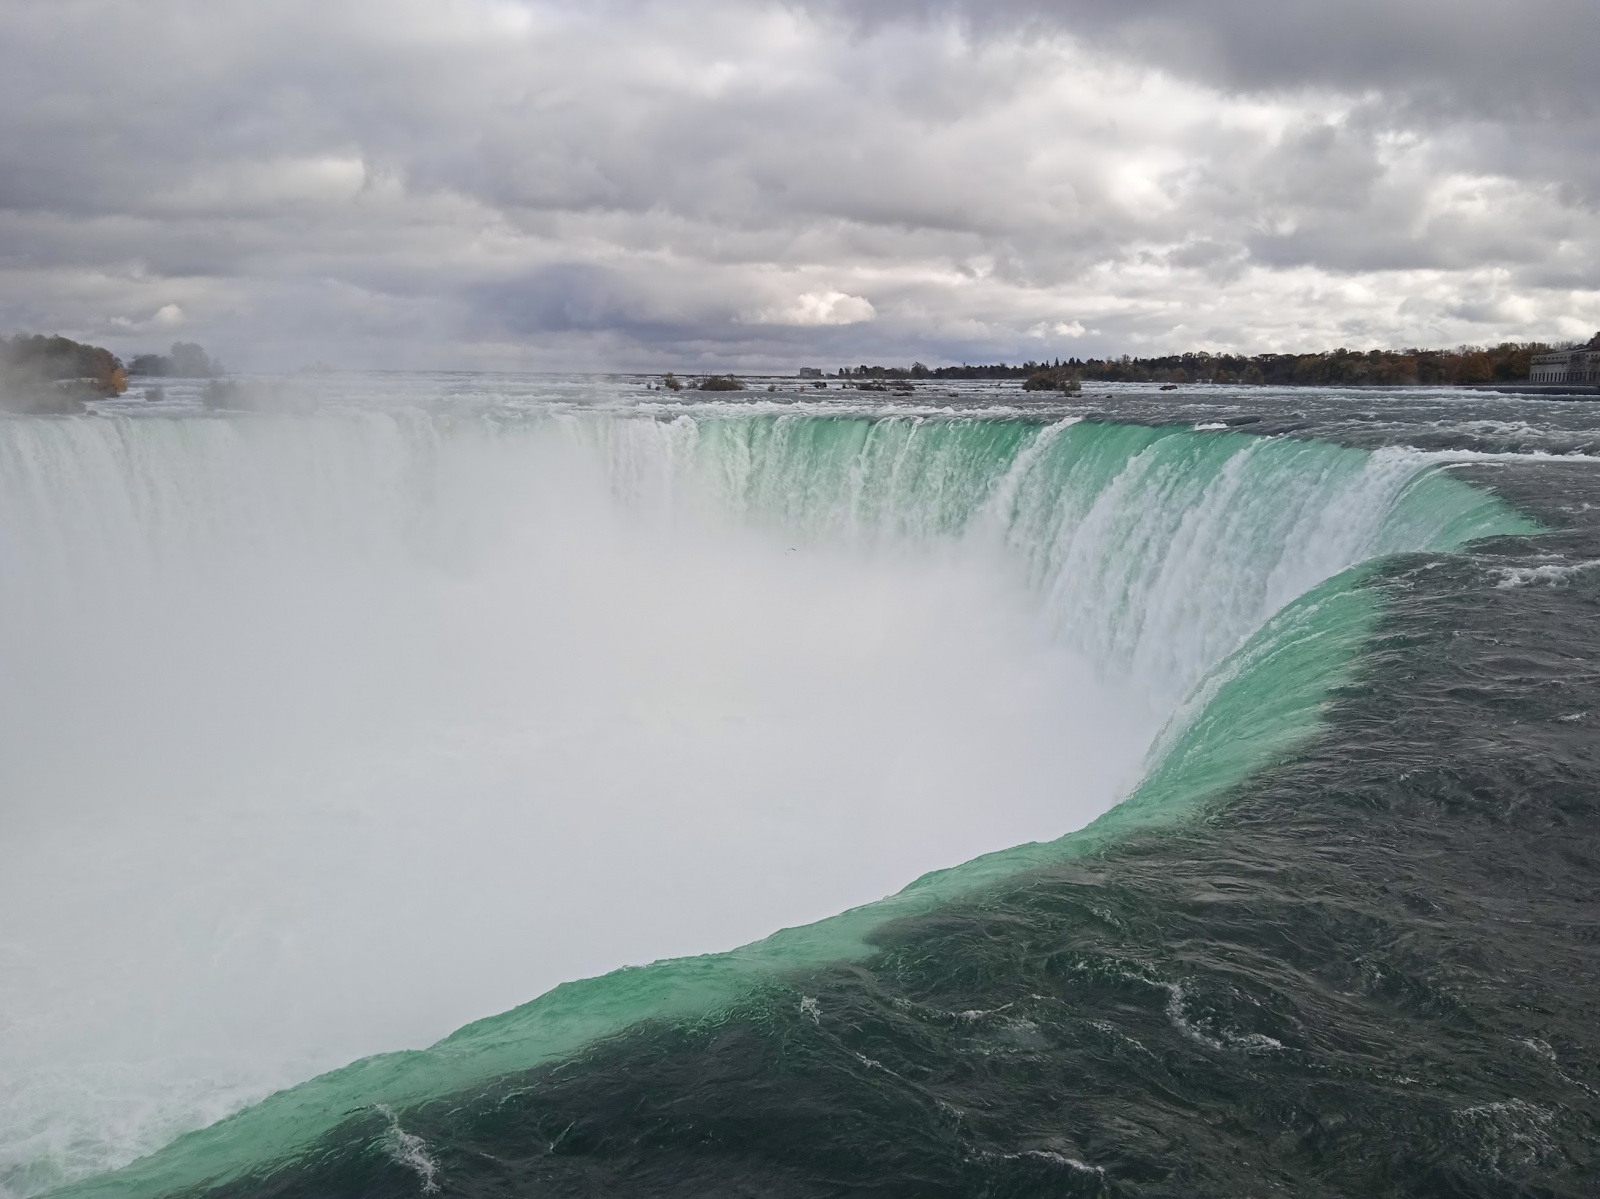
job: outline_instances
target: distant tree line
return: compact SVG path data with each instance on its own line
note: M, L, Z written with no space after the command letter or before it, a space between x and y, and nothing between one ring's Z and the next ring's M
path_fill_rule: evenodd
M1024 365L1012 366L1003 363L988 365L967 365L930 368L918 361L908 368L861 365L857 367L840 367L835 377L843 379L997 379L1024 378L1042 365L1031 362ZM801 377L824 378L823 371L801 370Z
M1342 348L1314 354L1211 355L1203 352L1147 358L1069 360L1066 365L1079 371L1084 380L1179 383L1208 382L1294 386L1413 385L1452 385L1520 381L1529 378L1531 357L1552 347L1536 342L1504 342L1492 347L1463 346L1453 350L1418 349L1357 351Z
M946 379L979 380L1023 379L1032 389L1068 389L1073 381L1252 384L1288 386L1451 385L1521 381L1529 377L1531 356L1556 348L1541 342L1504 342L1492 347L1462 346L1455 349L1351 350L1342 348L1318 353L1240 355L1197 352L1151 357L1094 358L929 368L918 362L907 368L875 366L841 367L836 377L844 379Z

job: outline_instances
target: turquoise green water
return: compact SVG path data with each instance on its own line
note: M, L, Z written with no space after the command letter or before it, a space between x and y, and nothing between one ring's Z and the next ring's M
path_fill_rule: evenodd
M1237 782L1313 735L1330 692L1345 683L1380 611L1362 576L1387 553L1455 550L1476 537L1535 531L1504 504L1431 468L1415 454L1362 452L1312 443L1180 430L1089 424L1034 425L1016 421L759 417L579 422L578 438L609 456L615 488L630 502L650 502L662 485L693 496L734 520L778 527L797 538L856 540L871 547L963 537L987 538L1021 569L1059 630L1101 670L1127 676L1172 714L1137 788L1100 819L1055 841L1023 845L922 877L886 899L727 953L664 962L565 984L516 1009L469 1025L429 1049L373 1057L290 1089L110 1176L68 1188L72 1196L155 1195L284 1158L362 1106L409 1103L565 1056L641 1020L710 1020L795 970L871 954L870 936L883 922L972 896L1025 870L1108 849L1127 834L1192 820Z

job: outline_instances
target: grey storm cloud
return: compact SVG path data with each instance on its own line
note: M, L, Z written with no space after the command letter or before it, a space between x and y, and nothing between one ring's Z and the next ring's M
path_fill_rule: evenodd
M845 17L860 27L873 28L898 20L959 20L978 35L1064 29L1120 53L1158 63L1165 68L1237 89L1296 89L1313 84L1345 90L1376 88L1394 95L1446 102L1451 110L1549 112L1593 114L1600 101L1600 78L1594 70L1593 48L1600 33L1600 8L1569 0L1296 0L948 0L810 0L818 9Z
M1585 59L1598 41L1592 3L1407 0L1261 4L1237 0L1032 3L667 0L284 0L269 6L226 0L0 0L0 326L70 332L128 351L199 336L233 362L271 368L317 358L360 364L632 367L1003 358L1196 346L1255 349L1587 335L1600 321L1600 86Z

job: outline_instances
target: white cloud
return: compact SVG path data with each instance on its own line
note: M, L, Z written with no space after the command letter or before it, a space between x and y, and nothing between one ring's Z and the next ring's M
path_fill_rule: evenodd
M754 317L755 323L803 327L838 326L874 321L878 313L866 298L837 291L813 291L799 295L790 303L776 307L764 309Z
M1123 18L1086 0L1047 9L1059 21L1019 33L998 19L973 31L946 20L840 22L838 6L704 0L610 0L582 7L553 0L284 0L280 3L61 0L20 13L0 51L0 327L60 329L138 350L154 309L182 304L186 335L207 341L230 362L264 367L319 358L351 364L597 366L793 363L818 358L1014 359L1069 340L1073 354L1188 346L1255 349L1551 336L1567 314L1587 323L1600 283L1600 155L1600 119L1578 102L1498 115L1468 103L1429 107L1386 77L1319 51L1303 85L1250 76L1204 55L1153 60ZM1130 8L1164 22L1203 20L1160 0L1137 0ZM1219 34L1244 20L1234 0L1205 0ZM1008 20L1047 10L999 3Z

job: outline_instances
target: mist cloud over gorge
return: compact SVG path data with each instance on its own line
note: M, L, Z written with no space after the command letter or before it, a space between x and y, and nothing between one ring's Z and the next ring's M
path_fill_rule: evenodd
M1600 34L1600 14L1588 3L1297 2L851 3L516 3L509 0L346 0L276 4L6 0L0 85L0 326L68 332L129 352L198 337L235 365L274 368L322 357L346 365L603 367L998 358L1197 346L1254 350L1576 336L1600 327L1600 84L1585 61Z

